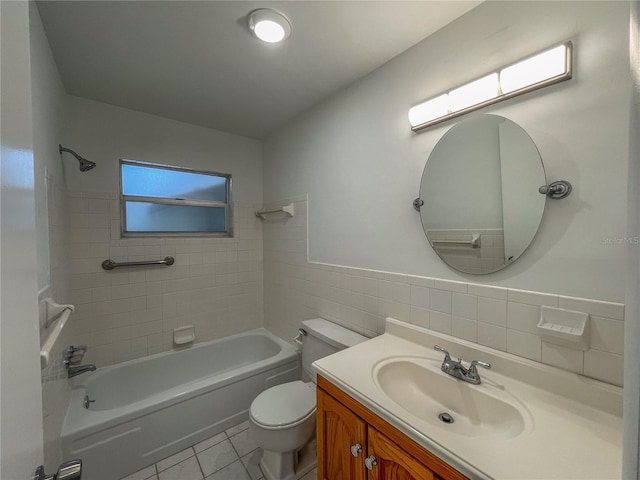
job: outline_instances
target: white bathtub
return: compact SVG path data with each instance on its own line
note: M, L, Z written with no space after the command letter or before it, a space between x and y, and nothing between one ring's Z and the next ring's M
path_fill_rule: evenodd
M83 459L83 480L116 480L218 433L248 418L248 410L253 399L268 387L300 378L300 364L297 349L263 329L197 345L184 351L164 353L104 368L78 377L63 426L61 441L63 459ZM83 405L85 395L95 402L86 410Z

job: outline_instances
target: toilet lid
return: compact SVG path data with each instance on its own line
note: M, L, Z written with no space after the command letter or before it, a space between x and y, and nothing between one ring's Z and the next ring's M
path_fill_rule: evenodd
M301 381L295 381L272 387L258 395L251 404L250 415L255 422L266 427L275 427L289 425L304 419L315 411L316 401L314 383L308 384Z

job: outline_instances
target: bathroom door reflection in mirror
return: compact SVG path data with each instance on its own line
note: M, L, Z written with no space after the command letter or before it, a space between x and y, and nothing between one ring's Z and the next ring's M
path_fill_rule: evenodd
M421 181L420 196L424 203L420 210L423 227L430 244L443 261L453 268L469 274L483 274L498 271L517 260L533 240L542 218L546 197L538 192L538 188L546 183L542 160L534 142L520 126L504 117L484 114L461 122L450 129L437 144L428 159Z

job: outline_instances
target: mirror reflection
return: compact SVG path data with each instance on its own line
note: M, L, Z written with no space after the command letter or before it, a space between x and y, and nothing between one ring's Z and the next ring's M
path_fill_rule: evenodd
M534 142L520 126L504 117L485 114L461 122L450 129L437 144L428 159L421 181L420 197L424 203L420 209L422 224L429 243L444 262L461 272L473 274L484 274L498 271L517 260L533 240L542 218L546 197L538 192L538 188L546 183L542 160Z

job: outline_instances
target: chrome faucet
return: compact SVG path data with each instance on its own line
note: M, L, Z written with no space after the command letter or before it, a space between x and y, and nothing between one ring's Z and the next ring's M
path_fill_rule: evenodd
M68 366L67 370L68 378L72 378L79 375L90 371L95 371L97 367L93 364L87 364L89 365Z
M481 383L481 379L477 369L478 365L488 369L492 368L490 364L479 360L473 360L470 364L468 368L462 365L462 359L452 360L448 351L438 345L434 345L434 349L445 354L441 368L442 371L456 378L472 384L477 385Z

